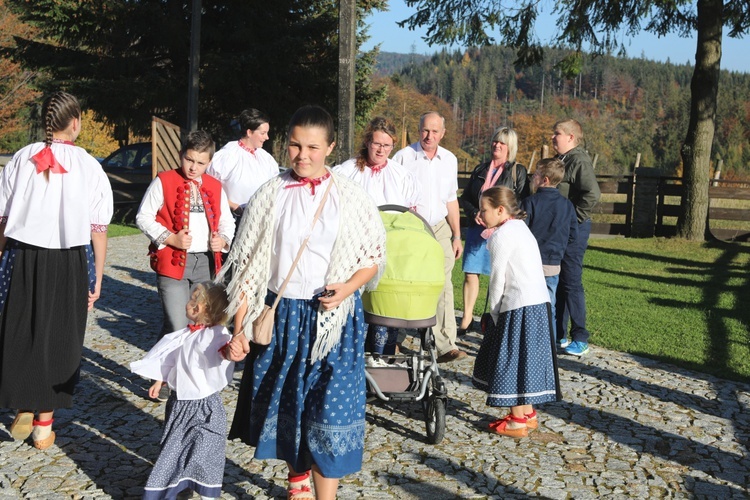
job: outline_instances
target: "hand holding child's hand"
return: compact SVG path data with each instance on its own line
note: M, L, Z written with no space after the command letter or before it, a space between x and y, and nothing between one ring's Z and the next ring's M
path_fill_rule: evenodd
M250 351L250 346L249 342L243 333L239 333L233 337L229 344L224 348L224 356L231 361L236 361L234 362L242 361Z
M160 381L154 381L148 392L149 397L153 399L156 399L162 386L163 386L164 382Z

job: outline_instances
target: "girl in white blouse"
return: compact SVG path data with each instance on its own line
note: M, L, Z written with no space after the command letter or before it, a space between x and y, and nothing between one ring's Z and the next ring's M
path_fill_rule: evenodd
M74 388L78 380L87 313L100 295L107 241L107 228L113 213L112 190L99 162L74 143L81 130L81 108L75 96L58 91L46 100L42 109L45 140L25 147L15 154L0 176L0 246L2 250L0 298L2 305L0 323L0 351L3 357L0 374L0 407L19 408L10 430L14 439L25 439L32 434L35 448L46 449L54 443L55 434L51 429L54 409L71 407ZM93 245L93 262L86 256L89 244Z
M260 187L248 204L222 273L231 273L232 278L227 288L230 301L228 312L235 315L235 335L226 355L237 362L250 353L243 375L234 420L229 435L255 447L255 458L285 460L288 468L288 498L298 500L302 498L335 499L339 478L360 471L364 447L365 413L364 315L360 294L363 287L374 288L385 261L385 230L375 204L359 185L325 167L325 159L333 150L334 123L328 112L317 106L304 106L293 115L289 127L288 151L292 168ZM275 310L274 331L269 345L248 344L253 338L251 323L276 297L306 236L311 236ZM313 223L315 213L322 207L318 221ZM311 474L316 491L312 497Z
M229 318L226 313L227 297L223 286L209 282L196 285L185 308L186 316L192 322L186 328L166 335L139 361L131 363L131 370L135 373L156 380L149 389L149 396L156 399L163 384L168 384L172 390L166 406L165 422L161 444L161 451L147 482L143 499L152 500L175 497L179 492L189 489L199 493L202 499L219 498L224 474L226 439L226 415L220 393L232 380L234 363L224 359L219 352L231 338L225 324Z

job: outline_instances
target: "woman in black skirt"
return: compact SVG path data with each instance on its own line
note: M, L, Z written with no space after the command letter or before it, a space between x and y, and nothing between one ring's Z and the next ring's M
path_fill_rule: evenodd
M19 409L9 431L15 439L25 439L31 434L36 448L45 449L54 444L55 434L51 429L54 409L71 407L73 390L77 381L85 330L87 312L99 298L107 243L107 228L113 213L112 190L99 162L74 143L81 129L81 108L75 96L58 91L47 99L42 108L45 140L25 147L16 153L0 175L0 346L0 407Z

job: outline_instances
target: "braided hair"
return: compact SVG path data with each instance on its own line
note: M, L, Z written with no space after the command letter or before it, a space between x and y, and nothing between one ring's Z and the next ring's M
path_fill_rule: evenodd
M62 91L58 91L48 97L43 104L42 109L42 115L44 124L45 136L44 142L47 146L51 145L53 138L53 133L62 131L66 129L74 118L80 119L81 115L81 108L77 99L72 95Z

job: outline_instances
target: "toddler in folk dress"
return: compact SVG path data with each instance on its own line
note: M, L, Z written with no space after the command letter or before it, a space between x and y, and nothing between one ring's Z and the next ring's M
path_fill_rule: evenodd
M226 414L219 392L232 381L234 363L225 359L220 352L232 337L223 325L228 319L225 310L228 304L224 286L206 282L196 286L186 307L186 315L192 323L183 329L166 335L150 350L142 360L131 363L131 370L140 375L156 380L149 390L149 396L155 398L165 382L172 391L166 406L166 414L160 454L148 479L143 498L148 499L174 498L179 491L193 489L205 499L220 497L225 464Z

